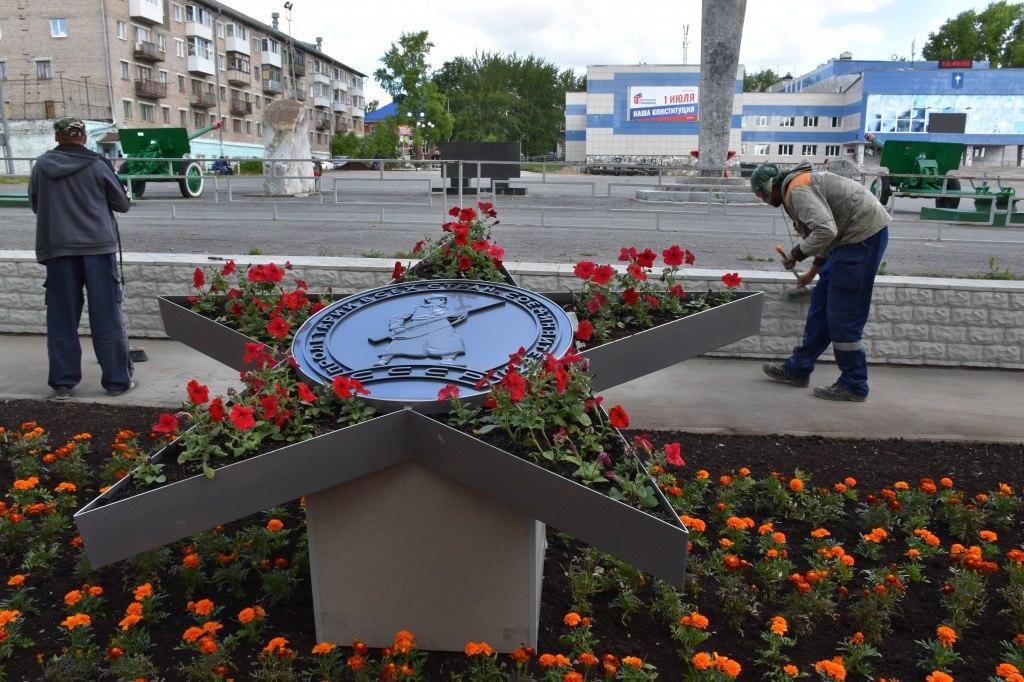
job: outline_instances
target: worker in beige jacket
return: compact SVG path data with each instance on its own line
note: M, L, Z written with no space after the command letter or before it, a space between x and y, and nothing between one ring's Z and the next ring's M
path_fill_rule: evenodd
M806 388L817 358L831 345L841 374L834 384L813 389L815 397L831 400L862 402L868 394L866 353L862 344L862 333L868 317L874 280L888 241L888 223L892 217L865 187L856 181L825 171L813 172L810 162L805 162L785 173L773 164L761 164L751 176L751 189L761 200L774 206L782 206L792 220L801 239L784 258L783 265L792 270L798 261L811 257L814 263L800 278L798 286L807 286L817 274L819 280L812 293L803 339L788 360L781 364L767 363L762 368L771 379Z

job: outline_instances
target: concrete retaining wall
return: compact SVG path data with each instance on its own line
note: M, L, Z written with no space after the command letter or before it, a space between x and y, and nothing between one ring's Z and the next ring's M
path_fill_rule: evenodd
M871 362L1024 369L1024 281L997 281L902 277L879 277L876 281L871 317L864 334ZM194 267L210 267L218 262L195 254L125 253L124 268L127 283L124 308L132 337L164 337L155 295L189 295ZM790 274L745 271L742 289L768 292L760 334L715 352L717 356L785 358L801 336L809 298L789 302L784 294L794 281ZM31 251L0 251L0 333L46 333L42 285L46 275ZM332 286L336 293L349 293L389 283L394 261L381 259L293 257L296 275L306 279L315 292ZM570 264L508 263L508 267L523 287L538 291L564 291L578 286ZM693 292L720 283L721 270L689 269L685 287ZM235 256L237 263L281 261L285 258ZM87 332L87 317L83 315L82 332Z

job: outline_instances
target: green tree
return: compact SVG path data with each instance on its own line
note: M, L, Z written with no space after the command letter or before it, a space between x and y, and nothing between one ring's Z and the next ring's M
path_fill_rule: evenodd
M333 157L344 156L352 158L361 158L362 138L358 137L352 132L344 133L338 132L333 137L331 141L331 153Z
M460 140L499 141L519 141L524 154L531 156L551 153L556 147L564 119L565 92L585 89L585 79L578 77L570 70L561 71L555 66L535 56L522 57L497 53L477 53L472 57L459 57L446 63L434 74L433 81L446 97L455 123L453 138Z
M743 83L743 92L766 92L770 86L779 81L781 77L769 67L752 73L745 73Z
M380 106L379 100L375 99L367 101L365 108L365 112L369 113L377 110Z
M935 32L930 34L921 54L928 60L949 59L968 59L991 62L992 66L999 68L1024 68L1024 3L1011 3L1003 0L990 3L983 11L967 10L948 20Z
M390 48L381 59L383 66L374 72L374 77L398 105L398 119L413 128L415 145L418 150L424 140L434 143L451 138L452 119L447 113L443 97L429 77L430 64L427 60L433 45L426 30L414 33L402 33L397 44L393 42Z

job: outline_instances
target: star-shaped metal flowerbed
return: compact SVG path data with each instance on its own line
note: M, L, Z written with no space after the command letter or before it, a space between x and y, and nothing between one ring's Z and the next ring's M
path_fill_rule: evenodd
M317 634L321 641L345 641L358 637L372 646L387 646L397 629L412 629L425 649L460 650L469 638L486 640L499 651L536 643L547 524L676 586L683 585L688 533L641 461L637 462L652 508L639 508L510 448L494 434L452 427L451 412L486 404L494 386L505 386L533 360L560 374L568 363L584 368L594 394L759 332L762 293L732 293L728 302L575 353L573 324L564 309L574 307L572 293L538 294L518 287L491 249L499 276L482 279L414 279L418 272L396 265L396 283L342 298L312 314L294 334L291 363L303 380L329 385L339 376L369 390L366 399L379 416L154 488L128 495L129 476L81 509L74 517L93 567L110 564L283 503L304 497ZM159 298L166 334L233 368L251 370L257 340L193 310L196 302L185 297ZM446 224L446 245L469 244L469 220ZM175 441L153 456L153 462L170 461L181 446Z

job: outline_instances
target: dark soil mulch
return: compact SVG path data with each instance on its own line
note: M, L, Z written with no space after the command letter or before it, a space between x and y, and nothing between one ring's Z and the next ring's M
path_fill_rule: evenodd
M915 483L922 477L950 476L968 494L990 490L1003 481L1019 488L1024 482L1024 446L1012 444L942 443L894 440L878 441L842 441L813 437L695 435L679 433L651 433L656 444L680 440L688 472L702 467L715 476L746 465L758 479L776 470L789 477L796 468L809 473L818 485L828 485L854 475L862 492L878 490L900 479ZM36 421L49 430L54 446L78 432L89 431L95 438L90 462L97 470L117 429L128 428L145 435L161 410L70 402L0 401L0 425L12 428L24 421ZM925 569L931 583L911 585L882 648L883 660L875 664L875 674L908 680L924 678L914 664L920 655L915 640L932 638L943 614L936 600L946 572L946 560L935 559ZM641 609L623 626L620 613L608 603L614 593L603 593L594 600L594 630L600 641L600 653L636 654L658 667L662 680L680 680L679 658L664 621ZM74 558L64 551L50 578L35 583L34 595L44 615L28 615L23 630L37 645L5 662L9 680L35 680L40 676L36 653L56 654L65 641L56 625L64 612L61 596L80 585L70 576ZM966 662L953 668L956 680L986 680L999 660L1000 641L1014 636L1009 621L998 613L1007 604L993 591L1006 580L998 574L989 582L989 605L977 625L963 633L956 647ZM569 610L571 595L565 571L584 547L550 528L538 651L560 652L561 617ZM716 635L702 648L735 658L744 663L743 679L758 679L759 673L752 662L764 621L775 612L764 611L739 633L729 629L710 580L701 583L701 593L691 600L709 617ZM163 587L172 593L168 605L172 616L150 627L154 644L151 655L167 679L179 679L178 665L191 656L175 649L186 623L177 577L167 576ZM301 654L306 654L315 642L308 578L302 579L289 603L270 608L268 635L284 634ZM838 622L818 622L813 634L800 637L792 659L802 670L836 653L836 646L855 630L841 604ZM129 599L123 585L132 585L131 561L101 570L99 583L106 589L105 615L93 624L101 644L113 630ZM464 670L462 655L437 653L429 656L428 679L445 680L450 670ZM211 588L205 595L224 607L223 621L251 602ZM1020 526L1000 532L999 547L1022 546L1024 534ZM853 519L844 524L832 524L831 529L850 549L856 528ZM6 488L12 478L8 461L0 461L0 483ZM0 557L0 577L18 571L7 557ZM783 529L795 540L807 531L795 525ZM263 592L256 578L246 591L254 599ZM263 517L249 517L231 526L265 522ZM295 503L287 508L296 519L302 514ZM236 661L253 651L240 648ZM180 558L179 545L174 545L174 562ZM639 595L649 602L650 588Z

